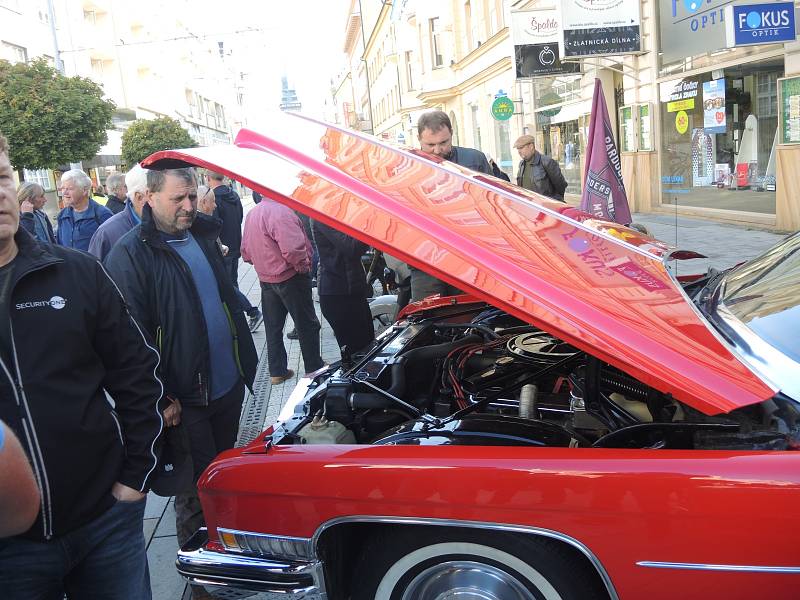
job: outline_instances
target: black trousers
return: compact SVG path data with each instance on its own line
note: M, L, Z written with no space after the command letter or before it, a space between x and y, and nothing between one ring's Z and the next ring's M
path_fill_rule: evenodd
M277 283L261 282L262 294L262 308L264 315L269 370L271 376L284 376L288 369L288 359L283 339L283 330L287 314L291 315L297 331L306 373L321 369L324 363L320 355L320 324L315 312L311 284L311 276L307 273L293 275L288 281Z
M339 348L346 347L349 353L359 351L374 340L374 325L368 302L363 293L346 295L319 295L321 311L333 329Z
M194 469L195 485L197 480L210 463L220 452L234 447L238 432L244 394L244 383L240 380L231 390L219 399L212 401L206 406L182 406L181 419L189 438ZM197 530L205 524L196 488L192 492L175 495L176 531L179 545L183 545Z
M240 291L238 281L238 273L239 257L224 256L223 261L224 265L228 272L240 305L243 312L249 316L257 309L257 307L253 307L245 295Z

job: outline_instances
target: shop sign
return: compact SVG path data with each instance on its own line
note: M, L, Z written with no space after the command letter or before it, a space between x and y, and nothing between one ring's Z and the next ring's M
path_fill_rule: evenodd
M703 54L727 47L724 19L725 6L732 4L732 0L661 0L657 3L659 7L660 48L662 64L668 63L691 56Z
M562 63L560 57L559 41L561 37L560 17L556 9L516 11L511 13L512 19L512 31L515 53L516 77L522 78L563 74L580 72L580 65L576 63Z
M689 119L687 113L684 111L679 111L676 115L675 125L678 133L682 135L688 131L689 123Z
M778 79L779 105L780 142L784 144L789 144L800 143L800 77L790 77Z
M672 112L677 112L682 110L686 110L690 111L694 109L694 98L689 99L672 101L667 103L667 111L671 113Z
M500 96L494 100L491 109L492 116L497 120L502 121L510 119L514 112L514 105L512 100L506 96Z
M758 44L782 43L795 41L796 36L795 21L795 7L794 2L776 2L778 3L737 5L726 7L725 19L726 23L726 39L728 47Z
M726 117L725 90L725 79L719 79L703 83L703 96L704 128L706 134L719 133L725 133L727 128Z
M640 0L560 0L563 32L562 46L562 57L576 57L628 54L641 52L640 19Z

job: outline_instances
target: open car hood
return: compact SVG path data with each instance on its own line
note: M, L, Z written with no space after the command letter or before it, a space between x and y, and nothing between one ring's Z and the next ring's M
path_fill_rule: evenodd
M574 208L414 150L394 147L368 136L300 116L277 114L266 135L242 129L233 145L158 152L142 162L146 168L172 168L189 164L222 172L257 191L405 261L552 334L705 413L716 414L766 400L776 393L775 387L745 365L719 337L691 303L664 264L673 253L671 247L614 223L597 221Z

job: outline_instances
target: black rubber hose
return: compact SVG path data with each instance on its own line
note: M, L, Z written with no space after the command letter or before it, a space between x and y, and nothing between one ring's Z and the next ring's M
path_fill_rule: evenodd
M484 343L483 337L476 335L471 335L451 342L411 349L406 352L402 355L408 362L415 362L421 360L429 361L446 357L452 350L469 344Z

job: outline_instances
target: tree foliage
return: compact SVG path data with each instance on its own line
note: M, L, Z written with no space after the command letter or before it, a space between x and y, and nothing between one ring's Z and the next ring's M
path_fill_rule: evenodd
M106 129L111 128L115 103L103 98L103 89L90 79L79 77L66 77L51 67L41 58L29 64L0 61L0 132L8 138L11 149L9 158L15 169L33 169L48 168L93 157L107 141Z
M178 121L168 117L163 117L153 120L137 119L124 133L122 137L122 154L123 160L127 165L131 166L157 151L181 148L189 148L197 145L186 129L182 127Z

